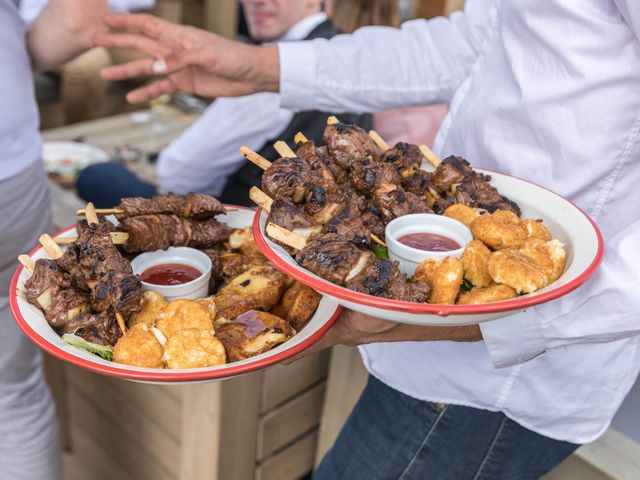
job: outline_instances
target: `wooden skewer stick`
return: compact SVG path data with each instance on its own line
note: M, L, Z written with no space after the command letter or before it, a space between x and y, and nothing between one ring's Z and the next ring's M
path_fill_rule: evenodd
M302 250L306 245L306 239L301 236L294 233L273 223L269 223L266 228L266 232L271 238L276 240L297 250Z
M308 139L302 132L298 132L294 137L294 142L297 143L307 143L308 141Z
M420 145L419 148L420 152L423 154L430 164L437 168L441 162L441 160L430 148L425 145Z
M99 215L121 214L125 213L125 211L121 209L117 208L95 209L94 207L94 211ZM79 216L85 216L86 214L86 210L84 209L80 209L76 211L76 215Z
M384 151L386 151L390 148L387 144L377 132L373 130L369 130L369 135L377 145L378 147Z
M275 149L281 157L286 158L294 158L298 156L295 153L289 146L286 142L280 140L280 141L275 142L275 144L273 145Z
M249 193L250 199L258 205L267 212L270 212L271 207L273 200L265 193L257 187L252 186Z
M271 166L271 162L270 162L263 157L246 146L242 146L240 149L240 152L243 156L263 170L267 170Z
M127 329L126 328L123 316L122 315L120 312L116 312L115 314L118 325L123 335L126 334Z
M56 260L63 256L63 252L59 246L48 234L44 233L39 237L39 241L47 253L52 259Z
M372 241L386 248L387 246L385 242L375 235L376 234L371 233L370 236Z
M89 202L86 207L85 210L85 216L87 221L90 225L93 224L98 224L99 220L94 206L92 202Z
M18 256L18 259L21 264L32 274L35 268L35 262L32 258L25 254L23 254Z
M124 244L127 240L130 235L126 232L111 232L110 234L112 241L115 245ZM53 241L59 245L65 245L70 244L76 241L78 237L56 237Z
M327 124L330 125L332 125L340 123L340 122L337 117L333 116L329 116L327 120Z

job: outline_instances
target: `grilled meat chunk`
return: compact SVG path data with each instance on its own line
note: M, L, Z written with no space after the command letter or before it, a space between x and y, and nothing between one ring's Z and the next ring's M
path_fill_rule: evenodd
M431 186L438 192L442 194L447 194L451 192L453 187L466 179L477 175L466 160L461 157L449 156L443 160L433 173L431 177Z
M301 203L304 199L312 176L311 169L308 163L301 159L297 158L281 158L273 162L269 168L263 173L262 180L262 190L272 198L283 197L287 198L296 203Z
M156 195L149 199L140 197L124 198L117 207L125 212L117 216L121 220L125 218L143 215L164 214L171 214L187 218L200 219L210 218L225 212L224 206L215 198L205 194L190 192L184 197L172 193L161 195Z
M371 258L371 260L365 269L344 285L348 288L363 293L376 296L383 297L387 296L387 292L391 286L398 273L397 263L386 259Z
M356 191L366 195L371 195L374 189L382 185L388 184L399 185L401 181L401 177L395 165L388 163L373 163L370 159L366 159L361 162L354 164L351 171L350 178L352 186Z
M394 280L387 292L387 297L397 300L421 303L425 303L429 297L430 288L428 284L421 282L407 282L406 275L400 273Z
M384 185L375 191L373 197L373 201L383 220L387 222L399 217L412 213L432 213L432 211L425 202L415 195L409 192L405 192L402 188L394 185Z
M409 168L401 171L401 186L408 192L410 192L420 197L423 197L427 191L430 183L431 173L421 169L415 169Z
M417 145L402 142L398 142L395 146L382 154L381 158L381 162L390 163L394 165L400 171L413 167L419 170L424 158Z
M231 231L230 227L223 223L217 221L213 219L201 221L191 221L185 220L188 224L191 234L187 246L195 248L211 247L219 243L227 240Z
M115 272L112 271L102 277L92 291L92 304L94 309L99 312L105 312L111 310L122 313L125 318L128 318L132 313L141 311L142 305L142 288L141 283L137 275Z
M101 345L115 345L121 335L115 316L111 311L105 313L97 314L83 313L78 315L71 321L66 324L62 329L62 333L71 333L81 337L90 342Z
M268 221L307 238L313 233L317 233L321 229L305 211L286 198L278 197L273 202L268 217Z
M40 308L41 306L37 300L44 292L53 287L70 288L72 284L70 276L59 267L56 261L47 259L40 259L35 262L35 267L31 277L24 283L24 295L28 302Z
M508 210L520 216L521 212L519 206L514 202L499 193L496 188L489 184L487 176L475 176L467 179L457 186L455 196L457 203L472 207L485 209L492 213L498 210Z
M331 125L327 125L324 132L323 139L327 147L329 153L340 167L346 170L351 170L354 165L363 161L369 156L375 162L379 161L380 153L379 149L375 143L365 131L356 125L338 123Z

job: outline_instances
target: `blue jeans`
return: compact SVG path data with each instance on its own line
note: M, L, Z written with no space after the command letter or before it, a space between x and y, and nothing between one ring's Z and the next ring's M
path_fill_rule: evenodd
M88 202L93 202L96 208L111 208L117 206L122 198L129 197L142 197L149 198L157 193L156 187L141 180L123 165L115 162L106 162L90 165L81 171L76 183L76 187L79 197Z
M536 479L552 469L573 452L579 445L551 439L524 428L501 413L461 406L431 403L414 399L387 386L370 375L367 386L331 449L324 458L314 475L314 480L375 480L398 479L429 480L504 479L513 480Z

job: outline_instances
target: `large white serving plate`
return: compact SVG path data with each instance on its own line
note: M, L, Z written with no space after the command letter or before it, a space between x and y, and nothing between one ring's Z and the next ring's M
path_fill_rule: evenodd
M477 170L492 175L491 183L501 193L519 204L523 218L542 218L554 237L564 243L567 253L565 272L558 280L537 292L505 301L476 305L448 305L407 302L377 297L356 292L327 281L301 267L285 249L268 239L264 233L267 216L265 212L256 212L253 225L253 233L259 248L277 268L344 306L353 310L381 318L405 323L423 325L468 325L491 320L519 312L533 306L556 299L571 292L591 277L600 264L603 253L603 241L596 224L581 210L571 202L544 188L521 179L489 171Z
M65 361L101 374L137 381L159 383L178 383L210 381L227 378L257 370L282 361L299 353L320 339L340 315L341 307L331 299L323 297L314 315L303 329L288 341L270 351L248 359L220 366L194 369L154 369L129 366L105 360L68 345L50 327L41 311L26 301L22 292L25 281L30 277L30 273L20 265L13 276L10 292L10 301L12 312L19 326L32 341L45 351ZM229 206L237 209L216 218L232 227L243 228L250 226L255 210L241 207ZM29 253L34 260L46 257L46 252L40 246ZM76 235L75 227L70 227L55 236L68 237Z

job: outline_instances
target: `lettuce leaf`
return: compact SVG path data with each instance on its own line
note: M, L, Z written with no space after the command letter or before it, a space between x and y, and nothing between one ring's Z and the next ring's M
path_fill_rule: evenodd
M109 345L105 346L89 342L82 338L76 335L67 333L62 336L62 340L74 347L100 357L107 360L113 360L113 347Z

